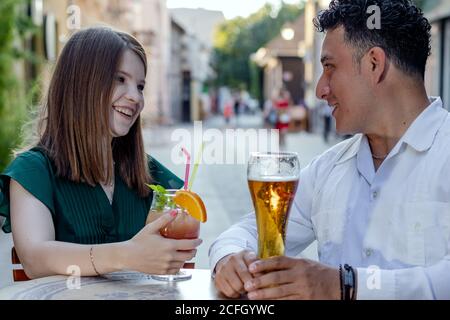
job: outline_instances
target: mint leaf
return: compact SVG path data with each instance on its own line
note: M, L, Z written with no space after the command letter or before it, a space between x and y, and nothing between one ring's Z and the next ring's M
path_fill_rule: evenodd
M167 193L166 189L163 186L159 185L153 185L145 184L154 191L160 194L164 194L163 195Z
M163 211L165 207L170 205L171 208L173 200L166 196L167 192L165 188L163 186L159 185L149 185L147 184L148 187L152 189L155 193L155 204L151 204L155 209L159 211Z

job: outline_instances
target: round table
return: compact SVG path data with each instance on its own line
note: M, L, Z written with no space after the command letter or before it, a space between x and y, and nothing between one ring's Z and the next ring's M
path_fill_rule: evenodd
M186 281L172 282L159 281L152 279L149 275L136 272L119 272L113 273L99 277L80 277L54 276L37 279L24 282L18 282L13 285L0 290L0 299L7 300L20 300L24 299L31 300L212 300L223 299L216 290L209 270L199 269L185 269L186 272L192 273L192 278Z

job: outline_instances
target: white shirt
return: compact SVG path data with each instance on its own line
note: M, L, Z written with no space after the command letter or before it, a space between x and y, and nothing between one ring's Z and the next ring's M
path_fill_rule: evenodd
M346 262L357 269L358 277L357 299L450 299L450 115L442 106L440 98L432 98L432 102L413 123L391 151L380 167L375 171L371 153L366 135L358 135L335 146L314 160L302 171L299 186L289 218L286 240L286 255L295 256L317 239L320 262L335 267ZM257 236L255 218L252 212L221 235L210 247L210 262L212 270L221 258L231 253L247 249L257 252Z

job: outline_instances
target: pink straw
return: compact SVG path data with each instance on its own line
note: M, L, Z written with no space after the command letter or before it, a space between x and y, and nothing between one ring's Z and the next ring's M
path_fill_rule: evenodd
M188 184L189 178L191 157L188 151L183 147L182 146L182 151L185 155L187 159L185 174L184 187L185 190L189 189L188 188Z

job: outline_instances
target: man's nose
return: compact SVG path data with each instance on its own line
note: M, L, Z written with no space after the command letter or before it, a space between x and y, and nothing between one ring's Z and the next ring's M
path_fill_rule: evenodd
M327 100L328 96L329 96L331 91L328 81L322 76L321 77L318 82L316 89L316 97L319 99Z

